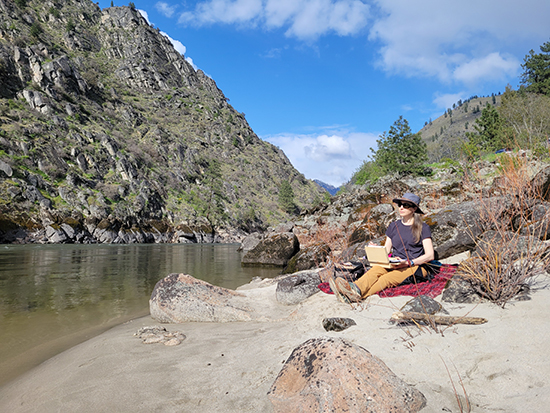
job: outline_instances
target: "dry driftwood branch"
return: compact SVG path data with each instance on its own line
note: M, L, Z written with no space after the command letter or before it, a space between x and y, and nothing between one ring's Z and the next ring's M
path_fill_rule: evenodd
M448 325L459 324L485 324L488 320L484 318L474 317L445 316L441 315L431 315L423 313L415 312L398 312L400 311L392 313L391 320L398 321L423 321L432 322L438 324Z

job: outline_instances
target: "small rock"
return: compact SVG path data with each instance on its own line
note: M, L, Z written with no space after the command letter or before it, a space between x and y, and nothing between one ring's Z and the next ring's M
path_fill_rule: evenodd
M356 324L356 323L353 319L347 318L335 317L337 318L325 318L322 322L323 326L326 331L342 331Z
M186 336L182 333L177 331L175 332L170 332L166 330L166 328L159 326L151 326L145 327L139 329L134 335L141 339L142 339L142 343L147 344L162 343L167 346L173 346L181 344L181 342L185 340Z
M406 312L415 312L428 314L433 315L439 312L448 313L442 306L442 305L430 297L425 295L420 295L407 302L399 311Z

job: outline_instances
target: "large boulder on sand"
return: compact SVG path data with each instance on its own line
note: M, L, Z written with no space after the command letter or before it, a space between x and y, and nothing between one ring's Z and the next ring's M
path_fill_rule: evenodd
M242 265L256 265L285 266L294 255L299 251L300 247L298 239L294 233L290 232L277 233L275 232L268 235L264 238L253 248L244 254L242 261Z
M201 280L196 279L189 275L173 273L158 281L153 290L149 303L151 316L159 322L168 323L199 322L219 322L250 321L252 318L251 314L252 310L246 305L246 297L242 294L235 291L215 286Z
M269 391L268 395L276 413L309 412L378 412L419 412L426 404L425 396L419 391L404 382L398 377L380 360L361 347L342 339L325 337L309 340L296 348L289 357Z

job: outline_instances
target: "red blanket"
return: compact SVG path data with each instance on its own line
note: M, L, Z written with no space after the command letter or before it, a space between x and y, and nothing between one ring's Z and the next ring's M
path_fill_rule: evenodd
M443 264L438 272L431 281L417 284L410 284L397 286L392 288L388 288L378 293L379 297L393 297L402 295L406 295L415 297L421 295L426 295L432 298L434 298L443 292L446 284L452 277L457 269L457 265ZM322 283L318 286L322 291L329 294L333 294L328 283Z

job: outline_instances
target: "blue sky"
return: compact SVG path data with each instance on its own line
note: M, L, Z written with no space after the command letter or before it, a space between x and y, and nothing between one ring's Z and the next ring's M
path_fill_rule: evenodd
M459 1L425 0L264 0L146 1L132 1L151 24L171 39L176 47L194 66L212 77L236 110L245 114L247 121L259 137L281 148L295 167L309 179L319 179L336 187L346 182L376 146L376 139L401 116L408 120L413 132L420 130L428 120L437 118L460 99L502 93L507 85L517 88L524 56L532 49L539 53L539 46L550 40L550 3L546 0L465 0ZM100 8L110 7L111 1L98 1ZM113 1L116 7L129 3Z

